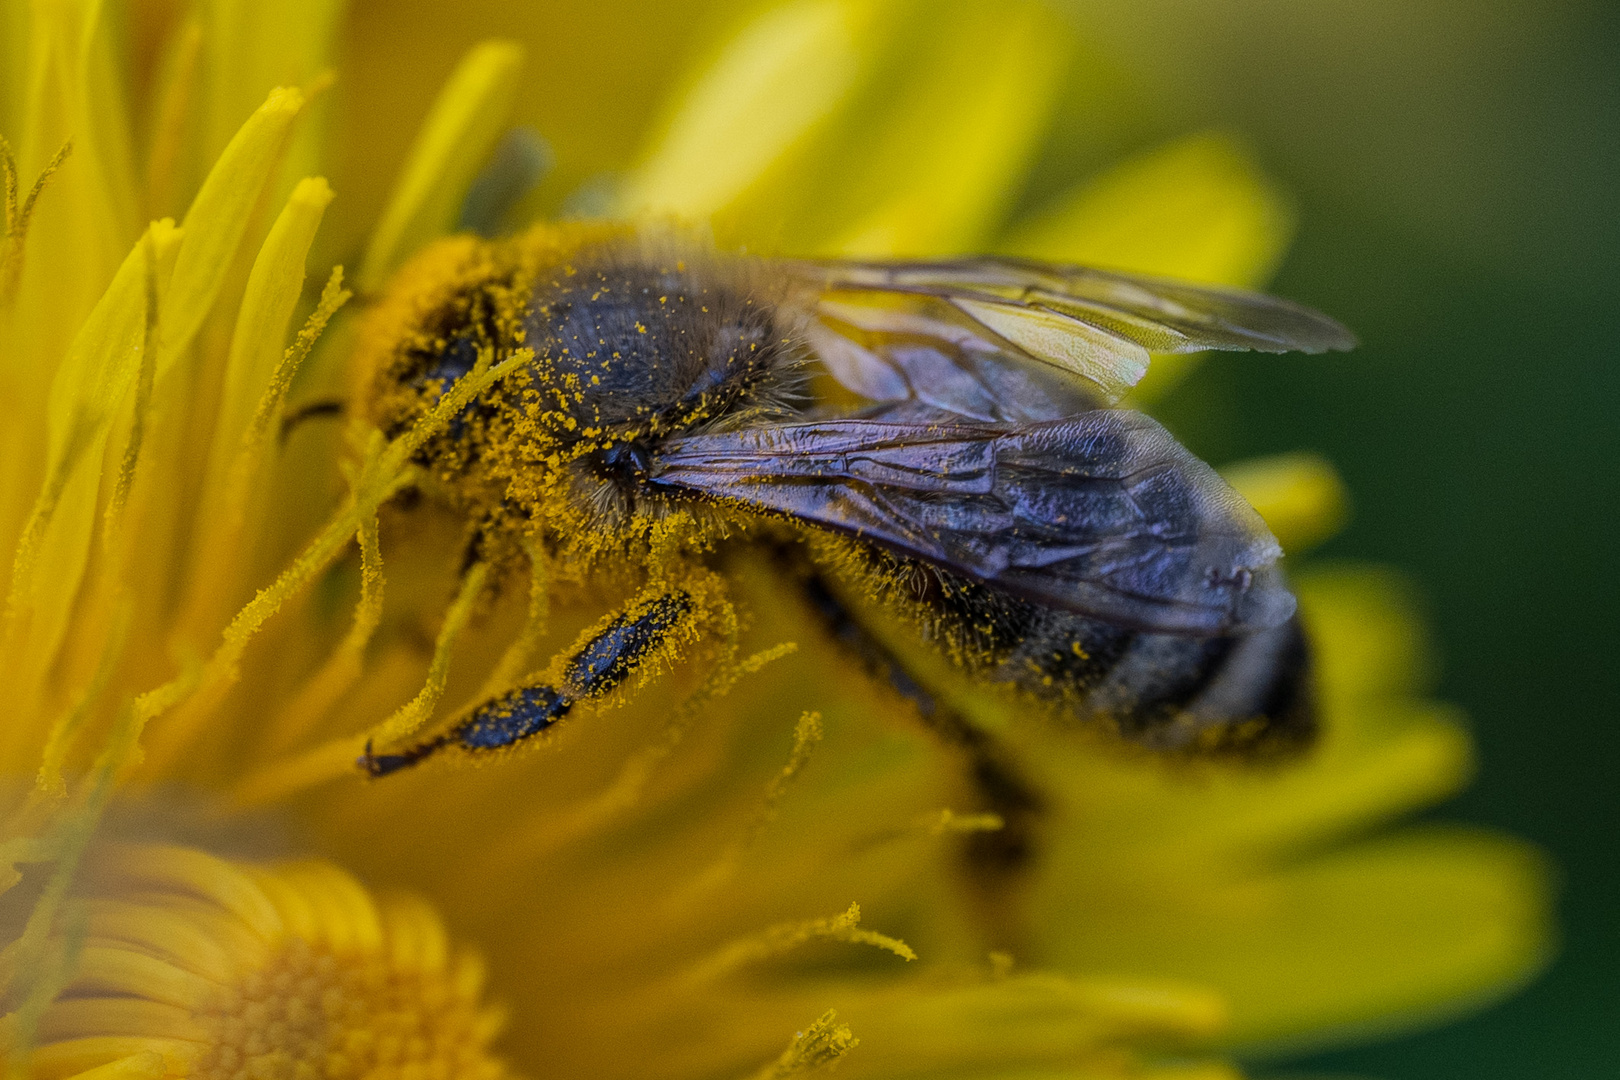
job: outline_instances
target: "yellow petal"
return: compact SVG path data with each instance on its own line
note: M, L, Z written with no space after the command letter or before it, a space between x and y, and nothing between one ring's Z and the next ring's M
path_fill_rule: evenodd
M821 251L857 255L931 255L960 253L984 245L1005 216L1046 125L1071 46L1069 27L1043 4L1023 3L987 5L951 3L927 7L926 28L907 51L896 50L898 63L909 69L891 85L878 84L878 121L854 118L847 141L834 162L843 175L829 178L828 202L844 215L841 229L823 241Z
M42 204L35 255L54 264L47 276L57 287L78 294L73 300L55 294L53 304L64 302L75 324L106 283L124 248L139 231L128 118L119 63L118 27L98 0L66 0L60 3L25 5L30 11L17 19L15 45L27 47L28 61L8 70L8 77L27 88L19 95L10 133L20 135L19 162L23 175L32 177L65 142L75 142L74 166L61 177L61 188Z
M48 1080L60 1077L95 1076L97 1080L152 1075L152 1057L157 1056L161 1066L156 1075L189 1076L198 1045L178 1038L100 1036L54 1043L36 1050L31 1059L33 1074Z
M330 67L333 42L345 5L341 0L206 0L194 6L201 30L202 55L198 101L201 130L190 144L197 155L192 165L200 170L215 159L269 91L278 86L307 87ZM325 133L320 123L306 123L294 135L289 154L292 178L316 171Z
M173 247L173 231L170 223L156 223L130 253L106 292L81 328L52 382L48 420L49 441L45 478L15 553L5 616L4 644L14 691L26 702L33 702L43 676L62 640L89 556L94 521L101 490L103 460L114 423L125 408L153 341L151 299L155 286L159 247Z
M1232 862L1242 868L1263 855L1293 850L1346 835L1453 795L1472 776L1474 763L1470 741L1451 709L1437 707L1386 707L1364 716L1334 715L1322 743L1305 760L1271 767L1216 763L1203 770L1168 767L1162 775L1100 777L1096 799L1076 798L1076 817L1112 792L1113 802L1092 811L1096 820L1077 827L1092 836L1078 842L1109 850L1136 845L1137 852L1117 851L1126 863L1150 863L1170 873L1176 864ZM1073 842L1059 842L1059 849L1079 855ZM1139 827L1129 821L1133 812L1146 819Z
M1219 890L1195 907L1139 913L1098 926L1087 951L1091 963L1130 963L1130 970L1161 971L1199 979L1226 992L1232 1007L1232 1042L1310 1038L1370 1025L1383 1029L1405 1026L1475 1006L1522 982L1549 958L1551 928L1546 904L1548 869L1543 858L1526 845L1488 833L1434 827L1363 844L1343 852L1303 863L1275 877ZM1110 929L1119 935L1112 946L1100 940ZM1135 946L1117 949L1127 936Z
M303 292L307 254L333 193L324 178L314 177L300 181L263 243L249 276L228 354L219 418L216 423L211 471L219 475L237 450L238 444L280 360L293 310Z
M161 1049L143 1049L87 1070L74 1072L74 1080L161 1080L169 1070ZM153 1043L167 1043L165 1039L153 1039Z
M865 1000L851 993L840 1011L863 1040L859 1055L849 1061L865 1075L882 1076L935 1070L952 1075L995 1074L995 1070L1073 1062L1121 1040L1206 1038L1223 1030L1227 1010L1218 997L1183 984L1069 979L1047 974L1013 976L976 985L927 991L920 987L907 987L908 992L872 996Z
M1327 539L1341 529L1349 513L1349 494L1331 463L1317 453L1299 452L1237 463L1221 470L1222 475L1260 514L1287 554L1297 554Z
M104 1035L174 1038L198 1041L206 1034L188 1009L146 998L124 997L84 997L56 1002L43 1018L39 1036L45 1043Z
M1293 235L1294 221L1289 202L1262 172L1239 142L1219 133L1206 133L1179 140L1116 166L1016 227L1002 245L1005 251L1032 257L1226 285L1258 286L1271 274Z
M1138 1074L1131 1074L1133 1080L1243 1080L1242 1074L1236 1069L1230 1066L1218 1063L1196 1063L1152 1066Z
M292 313L304 290L306 257L333 192L322 177L301 180L264 241L250 272L226 359L222 388L203 485L195 514L195 550L203 554L194 564L179 631L201 641L217 630L232 605L240 602L238 582L244 558L252 553L250 513L261 485L266 443L282 410L282 399L292 373L286 370L283 347Z
M34 1060L45 1075L62 1075L152 1050L170 1058L170 1076L266 1076L374 1075L391 1067L408 1075L497 1080L505 1070L486 1048L494 1026L465 963L447 969L445 931L433 907L420 899L378 903L356 880L332 864L314 861L282 866L237 865L191 849L134 847L112 850L105 857L117 872L100 874L92 884L93 925L77 969L42 1015ZM238 902L247 895L282 909L277 940L267 942L255 933L260 914ZM397 927L412 938L404 947L389 938ZM126 1067L103 1076L132 1075Z
M76 336L53 381L49 407L49 443L48 472L52 483L62 483L64 470L73 468L93 445L106 438L118 408L134 384L141 364L149 316L148 291L156 272L154 246L159 232L167 233L169 227L154 225L148 234L152 241L138 244L129 253L114 280Z
M866 22L865 4L843 0L806 0L772 7L741 29L687 94L645 162L628 179L615 209L626 215L664 214L702 222L735 200L812 131L847 97L861 69L860 38Z
M161 378L190 344L225 283L226 272L234 258L262 193L280 162L292 125L304 104L304 95L295 89L274 89L267 99L236 133L203 183L182 224L182 238L164 301L158 374Z
M1474 772L1472 744L1453 709L1409 698L1410 684L1368 684L1355 658L1383 642L1388 647L1364 658L1375 669L1384 658L1393 672L1397 649L1421 649L1398 594L1382 587L1378 577L1341 570L1324 579L1338 590L1328 594L1316 573L1305 575L1299 589L1302 612L1313 641L1322 732L1319 743L1299 759L1268 763L1168 761L1151 757L1101 753L1045 733L1025 732L1026 758L1039 765L1044 785L1062 800L1065 809L1052 834L1052 867L1035 900L1045 922L1059 928L1088 886L1080 868L1103 855L1119 860L1118 885L1126 895L1155 887L1193 865L1228 866L1233 874L1264 860L1349 835L1457 792Z
M1044 126L1069 47L1069 31L1042 4L1020 3L991 7L960 2L918 5L825 0L779 6L743 30L694 84L650 158L628 181L617 211L661 212L712 223L719 243L797 252L884 254L950 252L978 245L998 225Z
M206 853L188 848L151 846L147 847L114 847L98 852L92 864L92 878L105 892L116 889L160 891L199 896L238 918L243 924L269 941L280 937L284 929L275 905L253 881L225 861Z
M376 290L406 256L453 227L463 198L508 122L525 52L518 44L507 41L487 41L470 50L442 89L420 131L362 261L357 280L362 291Z
M344 20L341 79L332 95L336 104L328 173L343 198L335 206L322 244L334 260L363 247L442 77L450 72L467 46L492 29L522 44L533 76L519 81L513 122L534 127L556 151L556 167L533 198L524 200L517 215L554 215L573 192L634 166L646 151L646 132L673 111L672 91L693 59L717 52L743 16L767 5L730 0L698 0L677 4L560 2L515 4L508 0L462 0L456 4L392 1L351 4Z
M74 983L82 988L111 995L137 995L185 1009L197 1009L217 992L218 984L163 960L133 949L91 943L81 951L74 969Z
M1318 563L1295 575L1294 586L1312 634L1320 643L1315 660L1322 694L1331 701L1354 702L1382 701L1424 690L1431 679L1432 653L1411 580L1389 567L1340 562Z

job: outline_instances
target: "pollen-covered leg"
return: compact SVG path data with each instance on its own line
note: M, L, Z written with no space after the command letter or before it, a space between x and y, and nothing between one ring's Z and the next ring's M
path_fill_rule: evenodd
M658 594L634 604L588 635L560 665L560 679L520 687L480 705L449 730L395 753L375 754L369 748L358 764L373 777L385 776L451 747L475 753L501 750L546 731L568 714L577 703L604 697L659 656L667 655L683 631L689 628L698 605L690 591L678 590Z

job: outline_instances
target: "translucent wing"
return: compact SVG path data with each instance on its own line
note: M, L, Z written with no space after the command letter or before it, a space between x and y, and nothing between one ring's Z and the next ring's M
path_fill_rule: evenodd
M1315 353L1354 347L1356 338L1336 321L1292 302L1255 293L1091 269L1007 258L977 258L932 262L795 262L790 271L813 289L811 342L837 378L851 389L876 401L917 400L979 420L1048 419L1116 401L1144 375L1151 353L1185 353L1209 349Z
M1040 424L973 425L943 412L921 417L913 410L899 418L887 415L744 428L676 438L661 448L649 478L654 486L721 497L861 537L898 553L922 559L1029 599L1142 630L1195 634L1240 633L1280 624L1292 614L1294 602L1274 567L1281 550L1255 512L1214 473L1147 416L1127 410L1099 410Z

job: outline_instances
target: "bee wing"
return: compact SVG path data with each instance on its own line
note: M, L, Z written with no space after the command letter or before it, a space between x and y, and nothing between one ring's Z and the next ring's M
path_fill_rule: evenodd
M1282 623L1293 613L1294 602L1275 566L1281 550L1256 513L1215 473L1148 417L1129 410L1096 410L1032 425L978 425L944 413L893 419L881 415L744 428L676 438L662 447L649 477L655 486L714 496L843 532L954 571L1028 599L1141 630L1193 634L1243 633Z
M1044 419L1073 413L1077 402L1094 407L1116 402L1144 375L1151 353L1186 353L1209 349L1315 353L1353 348L1356 338L1340 324L1304 306L1257 293L1021 259L987 257L933 262L797 262L792 272L815 290L811 342L839 380L858 393L880 401L913 399L979 419Z

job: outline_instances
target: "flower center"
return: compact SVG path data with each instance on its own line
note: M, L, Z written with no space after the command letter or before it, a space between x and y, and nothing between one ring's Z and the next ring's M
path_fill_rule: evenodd
M429 1080L500 1075L502 1066L484 1053L491 1032L487 1015L481 1015L476 996L454 985L446 972L381 963L378 955L362 953L345 957L295 938L270 958L268 963L228 989L197 1018L210 1034L209 1046L197 1062L194 1075L202 1080L340 1080L351 1077Z

